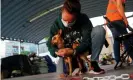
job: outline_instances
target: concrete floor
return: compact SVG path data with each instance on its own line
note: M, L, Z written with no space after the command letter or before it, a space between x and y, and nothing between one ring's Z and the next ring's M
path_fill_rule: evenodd
M36 75L21 77L7 79L3 79L6 80L81 80L85 77L89 78L96 77L102 77L114 75L119 76L122 74L132 74L133 76L133 65L129 66L127 66L123 68L116 70L113 69L114 65L109 65L105 66L100 66L107 71L106 72L105 74L96 75L88 74L88 73L81 75L77 77L69 77L65 79L60 79L56 76L59 76L55 73L51 73L45 74ZM127 79L129 80L133 80L133 78L131 79ZM92 80L93 79L86 79L88 80ZM122 79L116 79L119 80L124 80ZM108 79L103 79L105 80L110 80ZM98 80L98 79L94 79L94 80ZM101 79L99 79L99 80L103 80ZM110 79L113 80L115 79ZM127 80L126 78L125 80Z

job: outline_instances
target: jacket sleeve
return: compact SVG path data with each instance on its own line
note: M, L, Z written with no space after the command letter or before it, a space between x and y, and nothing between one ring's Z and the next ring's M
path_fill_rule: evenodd
M90 22L89 18L85 19L84 23L85 22L83 26L81 27L82 35L82 40L80 44L75 50L75 54L80 54L88 50L89 50L90 53L91 51L90 52L91 48L91 32L93 27L91 21Z
M58 29L56 23L56 22L51 26L50 31L50 35L48 40L46 44L48 48L49 53L50 51L51 56L56 57L58 56L55 54L55 52L57 49L57 47L51 45L51 42L53 35L54 37L54 33L55 35Z

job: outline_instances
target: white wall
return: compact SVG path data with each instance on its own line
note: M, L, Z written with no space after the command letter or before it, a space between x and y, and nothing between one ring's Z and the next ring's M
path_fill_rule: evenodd
M0 57L4 57L13 55L14 51L13 46L19 46L19 42L15 41L11 41L5 40L4 41L0 41ZM37 48L35 44L31 43L21 43L21 47L24 47L24 51L36 52L37 54ZM19 51L16 51L17 54Z
M0 58L5 57L5 53L4 55L5 51L5 45L4 41L0 40Z
M99 17L90 18L91 21L94 27L98 25L104 24L105 23L105 19L104 21L103 16L97 16ZM133 17L131 17L127 19L129 23L129 24L133 29ZM108 37L111 37L112 35L112 34L109 28L107 26ZM126 13L126 17L133 15L133 12L126 12L125 15Z

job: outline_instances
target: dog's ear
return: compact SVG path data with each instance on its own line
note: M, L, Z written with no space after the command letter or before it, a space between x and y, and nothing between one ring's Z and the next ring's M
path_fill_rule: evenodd
M53 36L51 40L52 45L54 45L54 43L55 37Z
M62 29L59 29L58 34L59 35L61 36L62 32Z

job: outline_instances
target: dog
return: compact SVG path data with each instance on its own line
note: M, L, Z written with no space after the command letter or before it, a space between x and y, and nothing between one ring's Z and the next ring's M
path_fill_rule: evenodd
M64 48L64 41L61 36L62 32L61 28L56 35L54 35L51 41L52 45L56 45L59 49ZM70 56L66 57L64 57L65 64L67 65L68 63L67 70L69 73L67 74L72 75L72 66L71 62L72 60Z
M88 63L88 67L89 67L88 71L92 70L91 64L89 59L86 57L90 54L88 52L84 52L84 53L77 55L77 59L79 67L79 71L75 74L78 75L79 75L80 71L81 73L82 67L80 60L84 60L83 61ZM73 42L72 48L75 49L79 46L79 41L77 40Z
M61 38L62 30L60 29L57 34L53 36L51 41L52 45L56 45L59 49L64 48L64 45L65 47L64 41L62 37ZM79 64L79 70L76 74L76 75L80 75L79 74L82 69L81 61L79 60L82 60L88 63L89 65L89 70L93 69L91 68L91 64L87 57L88 53L84 53L82 54L77 56L78 66ZM72 65L71 60L72 62L72 57L70 56L66 56L68 57L64 57L64 60L66 64L68 64L67 68L70 76L71 74L72 76ZM75 49L79 46L79 42L78 41L74 41L72 44L72 48Z

